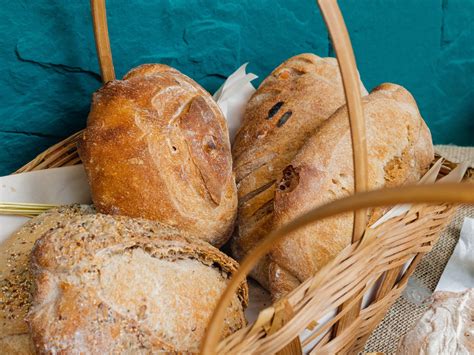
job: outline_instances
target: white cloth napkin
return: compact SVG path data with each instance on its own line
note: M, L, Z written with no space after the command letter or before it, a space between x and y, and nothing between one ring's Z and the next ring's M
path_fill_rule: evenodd
M0 202L26 202L31 203L54 204L91 203L89 188L85 172L82 165L50 169L18 174L0 177ZM0 243L6 240L10 235L21 227L29 218L16 216L0 215Z
M252 95L256 91L251 82L253 80L259 77L252 73L246 73L246 68L249 63L245 63L232 74L228 78L213 96L218 104L227 120L230 140L232 144L236 134L241 124L243 117L246 104Z
M474 218L466 217L461 228L460 237L452 255L449 260L447 265L439 281L435 291L445 291L460 292L470 288L474 288Z

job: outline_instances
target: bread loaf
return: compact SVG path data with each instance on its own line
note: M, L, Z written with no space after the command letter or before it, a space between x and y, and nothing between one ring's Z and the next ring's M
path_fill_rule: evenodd
M236 215L237 201L227 124L219 108L210 95L196 83L176 70L165 65L151 64L141 66L131 71L121 80L111 81L94 94L88 124L79 147L79 151L89 179L93 201L98 212L157 220L197 236L216 246L221 246L231 234Z
M36 243L32 253L31 264L35 287L32 304L27 320L29 324L36 352L41 353L120 353L197 352L211 314L232 273L236 271L237 263L207 243L187 236L173 228L152 221L115 216L97 214L66 218L54 228L44 233ZM247 286L243 282L227 310L222 336L226 336L245 325L244 310L247 303Z
M234 169L238 186L239 205L238 214L238 228L232 243L233 255L239 260L246 254L270 231L273 212L273 200L277 181L281 176L281 172L290 162L308 137L338 108L345 102L343 88L338 66L335 58L321 58L313 54L301 54L289 59L279 66L265 79L251 98L247 105L242 125L237 134L233 147ZM250 274L268 289L268 262L264 260Z
M50 230L55 228L65 219L75 216L94 213L92 207L75 205L70 207L63 207L46 212L30 220L18 231L0 245L0 348L3 354L34 354L34 349L25 318L30 308L32 277L29 267L29 257L35 241L43 234Z
M474 353L474 289L471 288L463 292L456 293L439 291L433 295L433 302L428 310L411 330L401 339L397 354L402 355L422 354L429 355L449 354L464 355L469 355Z
M416 182L427 170L434 157L431 135L419 112L415 101L409 92L400 86L392 84L383 84L372 91L370 95L362 99L364 113L366 122L368 157L368 181L370 189L395 186ZM275 195L274 210L274 229L279 227L313 208L324 204L335 199L346 197L354 192L352 150L349 122L345 105L334 113L305 144L292 161L284 170L283 177L279 182ZM278 298L315 273L345 247L350 244L353 225L353 213L346 213L314 223L290 235L275 247L271 253L270 274L270 288L274 298Z

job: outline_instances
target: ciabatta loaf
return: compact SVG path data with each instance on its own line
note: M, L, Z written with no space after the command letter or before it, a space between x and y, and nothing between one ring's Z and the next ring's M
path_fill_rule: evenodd
M93 200L98 212L144 218L159 221L195 235L216 246L221 246L229 237L233 229L237 206L236 186L232 170L232 162L227 125L222 113L213 98L194 81L167 65L149 64L134 69L121 80L110 81L94 94L87 126L79 149L89 180Z
M419 113L415 100L407 90L395 84L382 84L362 99L364 113L366 122L368 157L368 181L370 189L398 186L409 183L415 183L427 170L434 157L431 135L429 130ZM284 170L283 177L278 183L275 196L274 228L279 227L311 209L336 199L348 196L354 192L352 149L349 123L346 105L335 112L305 144L288 166ZM315 273L345 247L350 244L353 225L353 213L346 213L314 223L290 235L277 245L271 254L270 277L270 286L273 297L278 298Z
M287 60L273 71L262 83L247 104L243 122L233 145L234 170L238 187L239 204L237 229L232 244L233 254L239 260L250 251L264 236L270 232L273 215L273 201L277 180L281 178L282 171L290 162L306 140L332 113L344 103L344 93L336 58L321 58L313 54L301 54ZM250 274L268 289L268 264L266 258Z
M65 219L53 229L46 231L36 243L32 253L31 264L35 287L32 304L28 318L35 349L38 353L122 353L197 352L211 314L232 273L237 269L237 263L207 243L187 236L173 228L145 220L97 214ZM247 301L247 287L244 282L228 307L222 336L226 336L245 325L244 311Z

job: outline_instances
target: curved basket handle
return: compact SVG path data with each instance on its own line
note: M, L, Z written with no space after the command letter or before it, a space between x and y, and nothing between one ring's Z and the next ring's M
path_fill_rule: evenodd
M344 88L350 125L353 151L354 181L354 189L355 193L363 192L368 190L368 157L367 152L365 120L362 107L359 80L355 59L348 32L336 0L318 0L318 4L320 8L327 27L331 37L333 46L335 50L340 70ZM352 243L359 241L365 230L367 222L367 215L366 210L362 209L354 212L354 219L352 239ZM337 324L335 330L336 335L346 328L358 315L360 311L360 304L356 304L349 311ZM339 308L341 312L352 302L349 300Z
M346 100L350 124L353 152L354 180L354 189L355 193L368 191L368 180L367 176L368 164L365 121L362 107L359 80L355 59L348 32L336 0L318 0L318 4L320 8L331 38L332 44L335 50L341 74ZM352 241L353 243L359 240L363 234L366 227L366 210L355 211L354 218L354 223Z
M115 80L115 75L110 44L108 32L107 18L106 13L105 0L91 0L91 8L97 54L103 83L110 81Z
M395 188L389 188L356 194L349 197L331 202L323 206L313 209L280 228L272 232L255 247L252 252L245 257L238 270L231 278L214 311L206 331L201 347L201 353L206 354L216 354L217 346L221 336L221 332L226 310L239 286L259 260L271 250L273 246L287 235L313 222L339 214L351 211L383 206L405 203L469 203L474 204L474 190L470 184L447 184L406 186Z

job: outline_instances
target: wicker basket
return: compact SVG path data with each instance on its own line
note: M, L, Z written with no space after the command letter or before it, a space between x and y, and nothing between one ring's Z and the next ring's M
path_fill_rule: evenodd
M242 263L239 271L235 274L221 298L212 317L201 349L203 353L272 353L299 354L303 350L313 353L352 353L361 351L369 336L404 289L410 276L423 255L429 251L454 213L454 203L474 203L474 189L466 184L443 184L434 186L415 186L367 192L367 155L365 141L365 130L356 65L348 34L336 0L317 0L333 42L341 70L350 120L354 157L355 183L355 195L333 202L309 212L280 229L269 234ZM238 286L261 257L265 255L275 243L289 233L315 221L348 211L355 211L353 243L315 275L285 297L267 309L261 311L256 321L224 339L220 339L220 331L224 317L224 312ZM16 172L23 172L76 164L80 162L76 147L79 132L50 148ZM115 79L108 36L104 0L91 0L95 38L103 82ZM366 208L408 202L415 203L407 213L389 220L374 229L366 229ZM366 308L361 307L363 297L371 292ZM447 163L440 172L445 175L454 165ZM304 340L300 342L299 337L304 331ZM338 315L327 318L331 311ZM330 320L317 323L325 317Z

